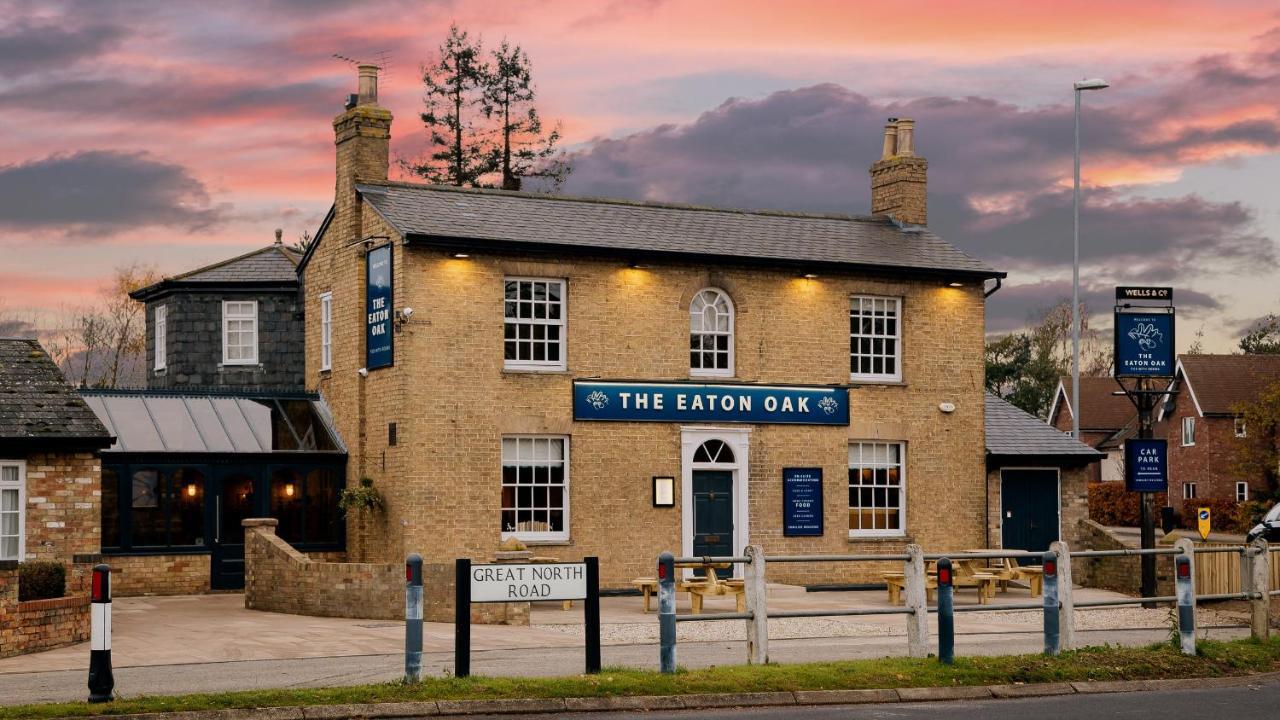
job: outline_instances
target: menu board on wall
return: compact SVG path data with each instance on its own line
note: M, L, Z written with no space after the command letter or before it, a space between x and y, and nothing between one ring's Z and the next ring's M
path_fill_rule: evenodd
M822 468L783 468L783 528L785 536L821 536L823 532L823 511Z

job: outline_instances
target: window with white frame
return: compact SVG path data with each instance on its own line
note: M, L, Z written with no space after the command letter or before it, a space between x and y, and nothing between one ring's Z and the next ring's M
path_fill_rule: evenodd
M320 371L330 370L332 366L332 321L331 317L332 303L332 294L327 292L320 295L321 337L321 350Z
M898 298L855 296L850 299L850 373L853 380L897 381L901 379L901 302Z
M1243 438L1247 436L1246 420L1242 417L1236 417L1234 420L1234 433L1236 438Z
M25 463L21 461L0 461L0 560L22 560L24 552L25 496Z
M878 536L901 535L905 534L905 445L897 442L856 442L849 445L849 536Z
M728 377L734 375L734 312L732 303L727 294L719 289L709 288L697 292L690 304L690 371L691 375Z
M1183 483L1183 500L1195 499L1197 496L1197 490L1196 483L1193 482Z
M153 369L158 371L167 368L167 306L159 305L154 308L153 314L154 336L154 360Z
M569 524L568 470L569 466L569 438L564 436L509 436L502 439L501 529L503 538L514 537L524 540L541 540L554 541L567 540Z
M1181 445L1186 446L1190 446L1195 445L1195 417L1184 417L1182 421L1182 430Z
M258 360L257 301L224 301L222 305L223 353L223 365L233 365L257 364Z
M1241 481L1237 481L1235 484L1235 497L1237 502L1245 502L1249 500L1249 486L1247 482Z
M565 280L526 278L506 278L504 294L504 367L508 369L527 370L562 370L566 369L565 336Z

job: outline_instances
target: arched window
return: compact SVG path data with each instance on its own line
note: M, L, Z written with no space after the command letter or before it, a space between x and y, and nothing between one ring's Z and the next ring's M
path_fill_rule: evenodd
M735 457L731 448L721 440L711 438L696 449L693 458L694 463L735 463Z
M719 289L710 288L699 291L690 303L690 371L692 375L715 376L730 376L734 375L733 356L734 309L728 295Z

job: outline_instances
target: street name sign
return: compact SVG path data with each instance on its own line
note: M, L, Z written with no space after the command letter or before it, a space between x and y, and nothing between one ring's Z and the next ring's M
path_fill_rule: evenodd
M515 602L551 600L584 600L588 594L586 562L573 563L524 563L472 565L470 571L471 602L480 603Z

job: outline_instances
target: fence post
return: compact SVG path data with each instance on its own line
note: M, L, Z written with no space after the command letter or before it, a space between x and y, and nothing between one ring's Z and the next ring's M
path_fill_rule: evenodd
M422 557L416 553L411 553L406 560L405 650L405 679L410 682L420 681L423 640L423 588Z
M927 578L922 548L916 544L909 544L906 549L909 558L904 564L905 603L911 613L908 617L908 642L909 656L915 658L923 658L928 656L928 645Z
M114 680L111 661L111 616L112 612L110 578L110 570L107 564L98 564L93 568L91 594L91 652L88 682L90 693L88 700L92 703L113 701Z
M1058 559L1056 553L1052 551L1046 551L1043 556L1042 562L1043 578L1044 624L1045 655L1057 656L1061 650L1061 643L1059 621L1060 605L1058 595Z
M1245 545L1239 555L1239 592L1245 594L1253 592L1252 563L1252 547L1249 545Z
M1181 652L1186 655L1196 655L1195 631L1196 627L1196 594L1194 568L1194 542L1188 538L1182 538L1175 543L1175 547L1181 550L1180 554L1174 556L1175 593L1177 600L1177 615Z
M1051 544L1050 549L1057 554L1058 569L1059 625L1060 648L1067 650L1071 650L1076 648L1074 635L1075 625L1072 570L1069 544L1065 541L1057 541Z
M952 564L949 558L943 558L938 561L938 635L939 659L944 664L952 665L954 658L954 620Z
M745 554L749 561L744 567L744 585L746 610L751 616L746 622L746 631L748 658L748 664L768 664L768 636L765 567L765 555L762 547L758 545L750 545L745 548Z
M1270 603L1270 556L1269 547L1265 539L1259 538L1252 543L1250 550L1252 554L1250 571L1252 590L1255 596L1251 603L1251 634L1254 639L1265 640L1269 638L1270 632L1268 615Z
M676 617L674 556L669 552L664 552L659 556L657 572L659 589L660 669L662 673L674 673L676 669Z

